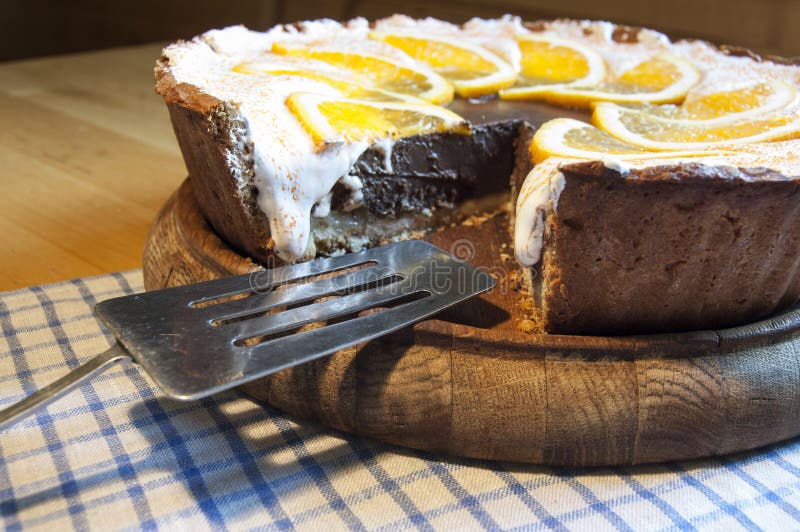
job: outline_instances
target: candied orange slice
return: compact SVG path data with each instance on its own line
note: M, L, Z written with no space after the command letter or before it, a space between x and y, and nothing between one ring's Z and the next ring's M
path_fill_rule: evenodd
M794 138L800 136L800 110L796 104L774 113L733 121L713 122L699 121L695 123L665 119L640 111L599 102L595 107L592 120L597 126L618 139L650 150L701 150L723 146Z
M633 103L680 103L689 91L700 79L701 75L698 69L688 61L670 54L660 54L649 59L626 71L617 77L603 81L593 86L574 85L562 86L557 84L550 87L545 87L530 96L560 105L576 107L590 107L594 102L603 101ZM508 96L501 93L501 98Z
M292 43L275 42L273 46L273 51L280 54L287 54L319 60L356 73L369 80L372 85L381 90L408 95L437 104L444 104L452 100L454 92L452 85L439 75L421 65L408 64L389 57L372 55L358 51L349 51L336 48L329 48Z
M396 93L371 86L369 80L342 72L328 71L323 72L293 65L287 65L269 61L260 60L244 62L234 66L233 71L244 74L253 75L288 76L294 76L312 80L328 85L336 89L343 95L348 97L381 101L406 101L420 103L424 101L409 95Z
M590 124L569 118L558 118L547 122L538 129L530 146L532 159L537 164L552 156L596 160L612 159L623 160L643 160L656 158L681 157L693 157L725 154L721 151L686 150L669 152L648 150L638 145L618 139Z
M798 98L797 90L786 82L779 80L768 80L748 84L735 89L711 93L694 95L690 94L681 105L639 105L630 107L656 117L696 125L702 120L707 126L713 123L718 124L766 115L778 111L794 103Z
M583 44L560 38L530 35L517 38L521 54L519 75L513 87L500 91L501 99L541 99L544 92L572 86L593 86L602 82L606 74L605 62L599 54Z
M386 138L397 138L416 134L448 131L469 134L469 126L460 116L444 108L426 103L394 102L380 102L350 98L338 98L310 93L293 93L287 99L286 104L311 136L317 149L323 149L329 145L341 142L370 141Z
M469 98L492 94L503 88L511 86L518 76L514 68L492 52L466 40L441 36L431 37L412 32L396 32L374 31L369 34L372 39L379 40L398 48L410 56L426 63L435 71L450 82L459 96Z

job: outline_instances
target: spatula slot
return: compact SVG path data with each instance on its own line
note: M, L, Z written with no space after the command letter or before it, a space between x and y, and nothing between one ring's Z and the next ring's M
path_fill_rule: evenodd
M218 304L230 302L243 299L249 297L254 294L250 289L242 292L217 297L207 300L202 300L195 302L191 302L188 306L195 309L200 309L216 305Z
M368 315L386 311L423 299L433 294L425 290L419 290L409 293L400 295L396 294L377 293L381 297L365 298L363 305L358 301L349 301L346 306L346 311L340 314L333 312L321 320L301 320L270 328L270 332L245 337L236 340L234 344L238 346L251 346L276 340L280 338L296 334L300 335L326 326L340 323ZM359 298L366 294L358 294Z
M379 287L381 279L387 279L391 284L392 278L396 279L397 271L381 266L372 266L354 272L346 273L294 286L281 291L256 294L245 300L224 303L198 312L204 313L208 323L214 322L219 323L257 314L262 314L266 311L280 307L290 308L307 304L312 301L350 288L372 283Z
M211 326L220 326L263 316L271 315L313 304L329 301L349 295L387 286L405 279L404 275L392 274L386 277L378 278L366 278L358 284L350 284L343 288L330 291L318 291L317 295L305 300L291 299L292 303L288 305L278 306L269 305L248 312L244 311L222 319L217 319L210 322Z
M220 304L247 298L255 295L285 290L294 286L310 283L319 280L355 272L379 264L374 260L365 260L355 264L345 264L322 271L315 271L297 276L297 266L305 266L307 263L270 270L265 270L254 272L248 276L247 284L238 289L210 297L206 297L192 301L187 305L195 310L205 308Z

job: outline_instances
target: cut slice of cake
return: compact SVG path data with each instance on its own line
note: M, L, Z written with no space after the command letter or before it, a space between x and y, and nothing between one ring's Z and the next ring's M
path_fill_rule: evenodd
M752 146L752 152L725 156L709 156L692 160L670 159L589 162L552 158L538 165L523 184L517 206L515 250L520 261L532 267L526 270L526 281L535 300L534 317L548 332L596 334L677 331L745 324L796 302L800 291L800 179L785 176L800 175L800 154L782 146L774 154Z

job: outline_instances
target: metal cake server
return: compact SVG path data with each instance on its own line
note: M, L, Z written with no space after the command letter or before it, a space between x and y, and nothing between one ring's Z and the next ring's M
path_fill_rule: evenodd
M108 326L119 343L49 385L0 412L0 429L5 428L64 394L117 361L132 360L140 364L167 396L180 400L199 399L295 365L301 364L402 328L494 287L495 281L490 275L426 242L413 239L363 251L227 278L100 301L93 309L98 318Z

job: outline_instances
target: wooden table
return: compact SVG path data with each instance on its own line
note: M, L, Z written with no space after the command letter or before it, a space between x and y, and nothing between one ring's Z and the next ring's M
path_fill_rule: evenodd
M0 278L0 291L41 283L140 267L143 245L148 230L159 208L187 175L164 104L154 90L153 67L163 44L148 45L0 64Z

